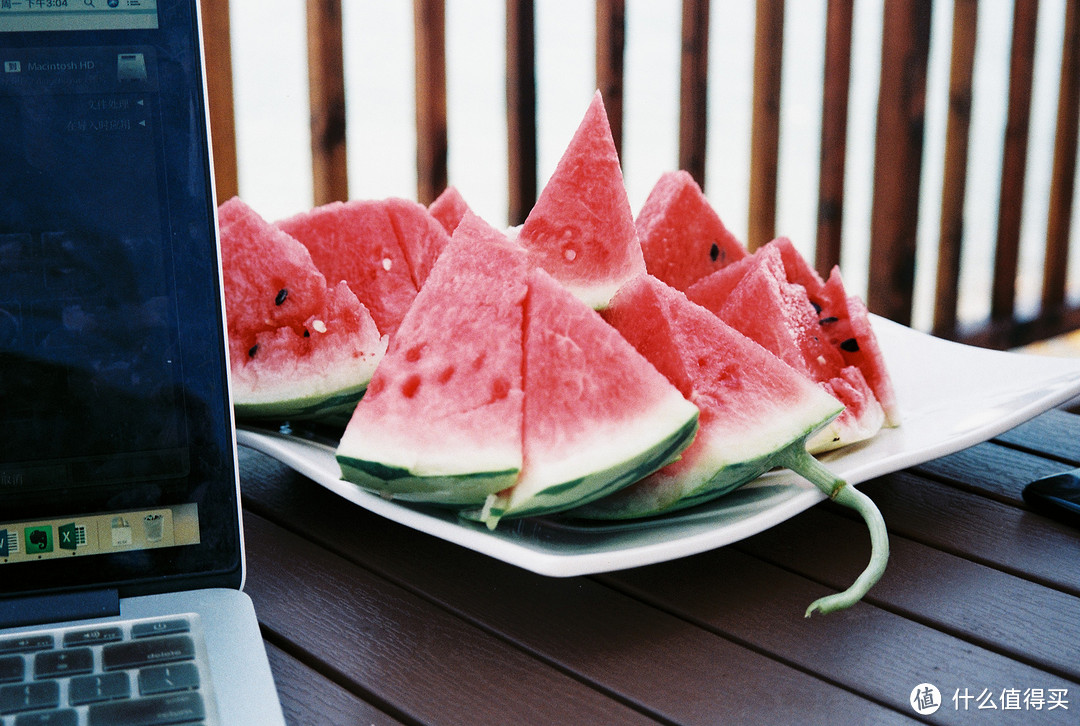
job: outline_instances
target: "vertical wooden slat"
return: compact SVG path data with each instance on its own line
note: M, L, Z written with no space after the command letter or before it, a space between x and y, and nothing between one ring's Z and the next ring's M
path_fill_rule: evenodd
M1038 4L1037 0L1016 0L1014 9L1007 117L1002 161L997 242L991 304L991 319L996 320L1011 320L1014 312L1016 281L1029 127Z
M815 265L820 275L827 276L832 268L840 262L841 248L848 106L849 94L853 12L853 0L829 0L827 7L819 182L817 233Z
M201 6L204 41L212 149L214 160L214 173L217 198L222 202L238 194L238 173L234 113L233 80L231 58L231 36L228 0L202 0Z
M514 225L522 223L535 203L537 194L536 90L535 65L535 21L533 0L506 0L506 90L508 145L508 223Z
M871 245L867 302L870 310L904 324L911 324L924 122L926 78L929 45L931 0L886 0L884 8L881 79L879 89L871 220Z
M958 312L958 294L963 234L969 133L972 98L972 84L976 39L978 0L954 0L949 100L946 131L944 169L933 330L938 336L953 337L956 331Z
M348 198L346 150L346 129L341 0L307 0L307 35L313 189L314 203L318 205Z
M709 0L683 0L681 30L682 36L680 76L679 167L690 173L700 186L705 187L705 172L707 125L707 101Z
M1048 215L1044 280L1042 305L1044 314L1057 314L1065 300L1069 243L1076 170L1078 125L1080 127L1080 13L1077 8L1078 0L1068 0L1066 7L1063 48L1057 116L1057 125Z
M445 0L414 0L415 79L417 142L417 200L423 204L430 204L448 185L448 143L445 36Z
M784 0L758 0L756 5L751 142L749 188L748 247L753 251L775 237L775 227L781 96L782 56L784 28Z
M624 58L625 42L625 0L596 0L596 84L603 97L617 153L622 156Z

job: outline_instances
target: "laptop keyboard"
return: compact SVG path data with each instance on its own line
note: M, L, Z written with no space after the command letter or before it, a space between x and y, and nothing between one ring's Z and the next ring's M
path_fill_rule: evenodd
M210 695L207 659L196 614L187 614L165 618L120 621L90 626L49 629L0 638L0 726L151 726L179 724L217 724Z

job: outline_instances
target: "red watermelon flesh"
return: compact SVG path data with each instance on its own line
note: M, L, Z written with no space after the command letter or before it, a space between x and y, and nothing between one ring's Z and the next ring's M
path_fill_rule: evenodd
M345 280L356 295L369 309L381 332L393 335L438 253L447 241L447 236L422 205L405 200L388 199L333 202L278 222L277 226L297 239L307 247L316 265L330 281Z
M450 235L439 221L422 205L414 201L398 198L388 198L383 202L387 207L396 236L409 266L415 288L419 290L426 281L437 259L449 241Z
M349 413L364 390L386 346L367 310L344 284L329 288L303 245L264 220L238 197L221 204L218 214L222 254L234 403L239 418L327 418Z
M449 185L428 207L429 212L444 228L451 235L466 213L471 210L457 188Z
M822 328L833 345L839 349L847 363L858 367L884 410L887 426L899 426L900 418L894 390L878 342L872 330L866 305L856 296L846 295L839 269L834 268L822 291Z
M728 231L694 179L688 172L680 170L663 174L651 191L636 220L637 231L647 271L659 279L684 292L695 281L748 255L744 246Z
M572 511L571 515L598 518L625 518L652 515L697 504L721 495L761 475L776 464L778 453L790 447L804 447L806 438L837 415L843 406L810 380L700 306L690 302L684 294L647 274L625 284L603 316L700 410L699 434L679 459L638 482L592 504Z
M241 199L234 197L219 207L218 220L226 280L225 293L230 334L244 333L248 335L285 326L300 327L308 317L324 308L326 303L326 281L316 268L307 249L285 233L274 229ZM281 305L276 302L279 291L284 289L286 296Z
M779 238L770 243L779 249L788 281L803 286L819 315L819 322L831 345L838 350L847 364L856 365L885 412L887 426L899 425L899 414L891 381L875 335L872 330L865 304L856 296L847 295L839 269L835 266L826 282L812 269L788 238Z
M620 164L602 99L598 91L553 173L521 228L518 240L528 251L531 259L593 308L603 308L623 282L644 271L644 262L623 180Z
M857 367L848 365L838 348L831 343L823 330L818 313L802 285L788 282L781 245L766 245L756 252L752 262L725 299L699 293L714 293L718 285L707 278L687 291L690 299L709 308L727 323L763 346L786 363L816 381L845 405L845 409L835 421L810 440L808 447L812 452L820 452L870 438L879 430L884 421L882 408ZM726 268L713 275L721 277L727 273Z
M462 221L398 329L386 355L340 441L337 456L345 478L397 498L459 506L480 505L488 495L515 482L522 459L522 342L526 255L480 219L468 213Z
M690 443L696 429L697 409L594 310L583 303L540 268L529 271L525 323L525 397L523 434L524 464L517 485L488 500L480 517L492 527L503 517L556 512L582 504L628 485L666 464Z

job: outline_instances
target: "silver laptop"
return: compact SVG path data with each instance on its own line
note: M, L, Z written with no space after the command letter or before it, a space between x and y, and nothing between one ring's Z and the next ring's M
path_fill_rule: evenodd
M283 724L283 718L251 600L241 592L244 568L237 468L230 398L197 0L0 0L0 588L0 724Z

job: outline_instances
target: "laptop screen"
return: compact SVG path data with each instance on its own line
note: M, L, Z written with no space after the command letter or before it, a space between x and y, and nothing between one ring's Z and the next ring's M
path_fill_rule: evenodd
M213 200L194 0L0 0L0 353L0 592L39 591L55 585L137 587L148 577L163 588L206 571L235 584L239 576L239 531Z

